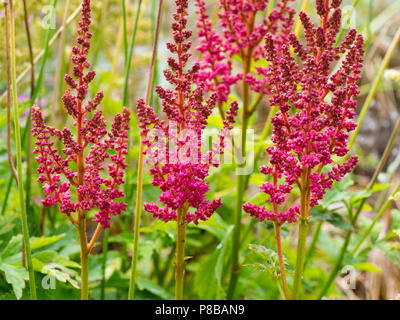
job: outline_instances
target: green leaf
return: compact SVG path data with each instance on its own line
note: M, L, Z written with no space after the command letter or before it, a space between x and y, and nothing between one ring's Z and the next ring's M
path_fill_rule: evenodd
M386 189L392 185L390 183L386 184L380 184L376 183L372 188L372 191L373 193L381 191Z
M58 241L63 238L66 234L64 233L62 234L57 236L53 236L47 237L43 236L39 238L33 238L31 241L31 250L35 250L46 246L54 243Z
M362 271L376 273L380 273L383 271L379 267L371 263L367 262L364 262L354 265L355 268Z
M161 287L157 285L150 280L144 279L140 279L142 280L136 280L136 284L137 284L139 290L146 290L150 292L160 299L169 300L173 300L174 298L171 294Z
M376 247L378 247L394 264L398 264L399 262L400 248L396 243L392 242L378 242L377 244L376 242Z
M217 247L217 250L221 251L219 252L215 270L215 275L221 290L222 290L222 285L224 269L224 264L226 255L227 255L228 247L231 243L230 241L232 232L234 227L232 224L227 230L224 238L221 242Z
M327 208L332 204L336 202L344 201L345 200L349 200L351 197L351 193L345 190L348 190L346 189L355 183L347 176L344 179L334 184L333 188L332 189L328 189L324 197L320 202L323 207Z
M223 299L225 296L225 292L222 285L225 272L225 268L226 260L229 259L231 248L231 241L230 241L233 228L232 224L227 230L224 237L212 254L200 263L196 271L194 282L194 286L197 293L201 299Z
M22 297L22 292L25 287L25 281L29 279L29 276L27 270L21 266L16 266L3 263L0 263L0 269L4 272L7 283L11 284L13 288L13 290L18 300Z
M263 263L258 263L258 262L251 264L245 265L251 267L263 272L268 272L272 277L276 278L280 277L280 273L279 260L277 254L274 250L267 248L262 245L253 244L249 244L248 249L254 254L260 257L263 261Z
M339 228L347 230L355 230L353 226L343 219L343 217L337 213L319 209L316 206L313 211L311 213L311 217L310 221L326 221Z
M216 237L219 241L223 241L223 240L226 235L226 234L228 227L227 223L225 222L219 214L214 214L211 218L206 221L200 221L199 225L196 227L207 231Z
M20 233L19 235L13 236L7 245L1 253L1 256L2 260L6 260L9 261L9 259L6 259L15 256L16 254L20 254L22 250L22 236Z
M133 241L133 237L131 233L127 232L123 232L109 238L109 243L132 243Z
M0 216L0 227L1 225L0 232L0 236L9 232L14 228L14 224L13 223L14 221L18 216L16 212L13 212L13 213L2 216Z

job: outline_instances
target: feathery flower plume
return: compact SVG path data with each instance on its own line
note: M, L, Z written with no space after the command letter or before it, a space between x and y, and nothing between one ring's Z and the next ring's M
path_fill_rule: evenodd
M272 182L268 181L261 186L261 191L267 194L273 207L271 211L248 203L243 206L244 211L261 221L265 219L282 222L293 222L300 218L300 227L308 225L310 208L318 204L327 190L331 188L334 181L339 181L357 165L358 157L354 155L342 164L337 161L349 152L347 145L349 134L358 125L352 121L355 114L356 98L359 93L357 83L360 78L364 52L362 35L354 29L350 30L341 44L335 45L337 35L340 30L341 16L340 1L317 0L317 12L321 20L321 25L317 26L312 23L310 18L305 12L300 12L300 18L304 28L306 44L302 44L293 33L289 33L289 41L278 45L271 35L266 35L265 60L270 61L269 74L273 79L271 104L280 109L272 119L273 128L272 145L266 148L270 158L270 165L261 166L260 171L272 178ZM278 207L286 202L286 198L296 185L300 191L300 205L296 205L285 211L279 211ZM293 298L297 298L302 270L302 263L300 259L293 291ZM337 72L332 73L333 67L338 64ZM290 52L291 45L298 60ZM300 251L297 258L302 259Z
M66 74L64 80L70 88L66 90L62 98L64 107L67 112L74 120L75 134L68 128L61 130L56 129L45 124L41 110L37 106L33 106L32 111L33 134L36 138L36 147L34 151L37 156L39 179L46 196L42 201L43 205L47 207L59 205L61 212L65 213L79 230L82 249L82 260L86 259L101 229L109 228L111 216L120 214L126 209L126 204L118 199L123 198L125 194L117 188L124 183L124 172L126 167L125 158L127 151L127 146L130 114L127 108L123 109L121 114L116 114L111 130L107 132L106 123L101 111L97 109L103 97L103 92L99 91L91 100L88 96L88 86L95 76L95 70L86 71L91 67L87 57L92 36L89 30L91 22L91 15L90 0L83 0L78 32L77 45L72 48L73 75ZM88 213L95 209L95 220L98 224L97 229L89 244L87 243L86 228L86 221ZM63 143L63 149L59 151L55 146L53 138ZM82 292L83 298L87 298L87 293Z
M201 220L207 220L221 205L221 199L206 200L206 194L210 188L204 180L207 176L211 165L218 166L218 158L223 152L226 137L234 122L234 117L237 113L238 107L236 102L231 103L224 123L224 127L219 134L219 142L214 144L210 151L204 152L202 148L202 134L207 124L207 120L215 108L217 101L217 94L213 92L208 99L204 99L205 87L202 83L193 86L195 77L198 73L200 68L198 63L187 69L187 63L191 55L189 51L192 42L188 41L193 32L186 29L188 0L175 0L177 10L173 17L172 27L174 43L167 43L168 50L178 58L168 57L169 69L164 70L165 77L174 89L165 89L160 86L156 86L156 91L162 102L163 112L168 121L160 120L151 107L146 105L143 99L138 100L137 107L142 139L146 147L147 162L152 162L150 173L153 177L152 184L160 188L161 192L158 203L144 203L145 210L153 214L156 219L167 221L176 220L178 231L177 241L176 284L176 299L183 299L184 247L186 225L191 222L197 223Z
M335 156L342 157L348 153L347 144L349 133L356 128L356 123L352 121L355 114L356 98L359 92L356 83L359 79L363 60L363 38L355 29L351 29L341 45L335 46L336 36L340 28L341 8L332 6L325 8L324 1L317 1L317 10L322 20L322 26L314 26L309 18L303 11L299 14L304 27L307 44L303 46L292 32L287 43L280 46L279 54L271 36L267 35L266 46L266 59L271 62L270 73L273 79L271 104L280 108L273 120L273 145L267 148L271 165L259 167L261 172L272 177L274 182L265 182L261 187L261 191L269 195L271 203L279 205L285 202L287 196L296 184L302 190L308 190L311 208L322 199L326 189L331 188L333 181L339 181L354 168L358 160L358 156L352 156L343 164L335 163ZM292 207L290 212L283 213L267 212L265 208L257 209L247 203L243 209L261 220L266 218L270 220L276 216L283 221L294 222L299 211L299 206ZM345 57L337 71L331 75L332 65L338 62L344 53ZM296 62L288 46L292 46L301 63ZM328 166L332 166L329 171L323 170Z
M169 122L161 121L150 106L146 106L143 99L139 99L137 103L138 114L143 142L147 147L145 153L153 164L150 173L153 177L153 185L159 187L162 192L159 201L164 204L164 208L152 203L145 203L145 210L154 214L155 218L165 221L176 220L177 216L177 210L184 209L186 222L193 222L197 224L199 220L207 220L221 204L221 200L206 201L205 196L209 189L208 184L203 180L207 177L210 165L218 166L218 162L214 158L223 153L224 141L228 130L232 129L234 117L237 113L237 103L233 102L227 112L228 116L224 122L224 126L219 135L219 143L213 146L212 150L205 152L201 151L202 143L202 133L207 124L207 118L211 115L216 104L217 95L213 93L206 101L204 97L205 90L204 85L199 84L192 90L193 79L199 71L199 64L195 64L186 71L184 70L191 54L188 52L191 46L189 39L192 33L190 30L186 30L187 1L176 1L177 11L172 24L174 43L167 43L167 47L171 53L176 54L177 58L169 57L168 62L170 68L163 71L168 82L172 84L173 89L165 89L160 86L156 86L156 92L162 101L163 111ZM156 135L149 135L152 126L158 134L162 134L165 140L160 146L160 138ZM193 212L187 211L193 207Z

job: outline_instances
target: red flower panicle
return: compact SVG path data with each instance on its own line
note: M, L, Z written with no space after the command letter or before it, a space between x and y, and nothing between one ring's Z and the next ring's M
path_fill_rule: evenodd
M160 120L150 106L146 106L143 99L139 99L137 103L138 114L143 142L147 147L146 151L147 161L153 163L150 173L153 177L152 184L160 188L161 192L159 200L164 206L153 203L144 203L145 211L152 212L155 218L165 221L176 220L178 210L187 211L185 218L187 223L193 222L197 224L199 220L207 220L221 205L221 200L206 201L205 196L209 189L208 185L204 180L208 175L210 165L218 166L216 159L222 154L225 144L224 138L232 127L238 107L237 103L233 102L228 110L223 129L219 132L219 143L213 145L210 151L202 152L202 134L207 124L207 119L212 113L217 101L217 94L213 93L206 101L204 97L205 86L201 83L193 87L194 79L198 74L200 67L197 63L190 68L185 68L190 57L189 50L192 44L188 40L193 33L186 29L188 0L176 0L177 9L172 26L174 43L167 43L167 47L171 53L176 55L177 59L169 56L168 61L169 69L164 70L165 77L174 89L165 89L160 86L156 86L156 91L162 102L163 112L168 122Z
M269 211L264 207L258 207L249 203L243 206L244 211L261 220L278 218L282 222L287 221L291 222L296 220L296 216L299 212L299 207L295 206L283 213L278 213L278 206L285 202L287 196L296 184L302 193L308 195L309 207L315 206L323 197L327 189L331 188L334 181L339 181L357 165L358 157L354 155L342 164L335 163L335 159L345 156L349 152L347 145L349 134L357 125L352 120L355 114L356 98L359 93L356 82L359 80L363 61L363 37L353 29L349 31L346 37L339 45L335 45L340 26L341 16L340 1L318 0L317 11L321 19L321 25L315 26L307 14L300 11L300 18L304 28L306 44L302 45L294 34L290 33L288 42L281 44L276 42L270 34L266 35L265 58L270 62L268 75L272 80L272 97L269 102L280 109L272 119L273 129L272 140L273 144L266 149L270 158L270 165L259 167L262 173L272 177L272 182L267 181L261 187L261 191L268 194L274 209ZM298 60L291 54L291 45ZM333 66L337 67L334 73Z
M278 43L285 42L293 24L294 9L288 5L291 0L281 0L277 2L276 6L269 15L265 17L269 1L261 0L218 0L219 9L218 16L222 32L221 36L214 30L206 10L205 0L195 0L199 17L197 24L199 40L201 44L196 49L202 53L202 58L200 62L201 71L196 75L195 80L200 83L205 83L206 91L216 91L218 95L218 102L222 103L227 101L231 86L244 77L252 91L269 94L269 85L266 80L266 67L255 66L256 72L244 69L245 75L233 71L231 59L234 55L238 55L242 60L260 60L264 54L264 41L266 34L273 35ZM257 24L260 17L261 21Z
M87 99L89 83L95 78L95 70L85 71L91 67L87 57L92 35L89 31L91 20L90 0L83 0L78 32L77 45L72 48L73 76L67 74L64 79L69 86L62 98L64 106L68 114L73 117L76 130L75 136L67 127L60 131L45 124L41 110L33 105L32 112L33 134L36 138L36 147L34 151L38 164L39 182L44 184L43 189L46 195L42 202L44 206L60 205L60 211L70 216L73 212L84 213L96 208L96 221L105 228L109 227L110 216L119 214L126 209L126 203L116 200L125 196L117 187L124 183L125 157L127 153L127 147L130 113L125 107L121 114L117 114L112 125L111 131L107 132L106 123L101 110L96 110L103 97L103 92L99 91L93 99ZM59 139L64 147L60 153L51 138ZM108 177L105 173L106 159L108 163ZM71 190L75 190L75 200L71 194Z

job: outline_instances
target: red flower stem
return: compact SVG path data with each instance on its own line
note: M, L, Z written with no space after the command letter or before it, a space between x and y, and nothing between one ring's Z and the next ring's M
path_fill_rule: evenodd
M86 217L84 211L79 211L79 220L78 231L80 244L81 268L81 300L88 300L88 249L86 229Z
M78 212L78 229L80 245L81 251L80 250L81 260L81 300L88 300L89 296L88 287L88 255L89 257L88 248L87 232L86 219L86 211L81 209ZM77 140L78 144L81 148L77 155L76 163L77 165L77 186L83 185L83 179L85 170L84 165L84 138L82 134L82 126L84 118L84 110L82 110L82 100L76 99L78 112L76 120L76 128ZM83 200L80 194L76 188L77 198L79 202ZM83 75L79 79L79 86L83 85ZM80 54L84 56L84 48L82 44ZM80 67L82 71L83 69L82 63Z
M88 254L90 254L93 248L98 237L99 236L102 229L102 227L100 223L97 226L95 231L87 247Z

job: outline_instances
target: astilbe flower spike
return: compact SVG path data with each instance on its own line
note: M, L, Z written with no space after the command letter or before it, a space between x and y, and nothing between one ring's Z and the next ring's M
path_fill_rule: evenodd
M126 107L121 113L116 115L110 131L106 129L106 122L101 111L97 109L103 97L103 92L99 91L91 100L88 96L88 86L95 76L95 70L86 71L91 67L87 57L92 36L89 30L91 22L91 15L90 0L83 0L78 32L77 45L72 48L73 75L65 75L65 81L70 88L66 90L62 98L64 107L67 112L74 120L75 134L67 127L62 130L56 129L45 124L41 110L36 105L32 109L32 132L36 139L36 147L34 151L38 164L39 182L43 184L43 189L46 196L42 201L43 205L47 207L59 205L61 212L66 214L79 230L82 251L81 256L83 262L87 257L101 229L109 227L111 217L122 213L126 209L126 204L118 199L123 198L125 194L117 188L124 183L124 172L126 167L125 158L127 147L130 113ZM88 213L95 209L95 220L98 224L96 231L90 242L87 244L86 227L86 221ZM87 288L83 282L82 287L82 298L87 298ZM63 146L63 150L58 150L53 139L59 140ZM87 281L82 275L82 282Z
M213 111L217 102L217 94L213 93L208 99L204 99L205 87L202 83L194 85L194 79L200 68L198 62L186 70L187 63L191 55L189 51L192 42L188 41L193 32L186 29L188 0L176 0L177 9L172 26L174 43L167 43L167 47L171 53L176 55L177 59L169 56L168 61L169 69L164 70L165 77L174 89L165 89L160 86L156 86L156 91L162 102L163 112L167 121L159 119L151 107L146 105L143 99L138 100L137 107L142 139L146 147L145 153L147 157L146 161L152 165L150 173L153 177L152 184L160 188L161 192L158 203L144 203L145 210L153 214L156 219L167 221L176 220L178 227L177 250L177 265L176 294L178 299L182 299L183 255L183 245L185 228L188 223L192 222L196 224L201 220L207 220L221 205L221 199L206 200L206 194L210 188L204 180L208 175L210 166L219 166L218 158L223 152L226 137L231 129L238 107L237 102L232 102L224 122L224 127L219 134L219 142L214 144L210 151L204 152L202 148L202 134L207 124L207 119Z
M216 93L212 94L208 99L204 100L204 86L200 84L192 91L193 78L199 71L199 64L194 64L186 73L184 69L190 56L189 50L192 42L186 40L191 36L192 32L186 29L186 14L187 1L176 1L178 10L174 17L175 22L172 24L174 43L166 43L169 51L177 55L178 60L171 57L167 58L170 69L164 70L165 79L173 85L174 89L165 89L160 86L156 86L156 91L162 101L163 111L169 122L160 120L151 107L146 106L143 99L139 99L137 103L138 114L143 142L147 147L145 153L154 166L149 172L153 177L153 184L161 189L162 193L159 199L165 206L161 207L153 203L145 203L145 209L153 214L157 219L168 221L176 219L176 211L180 208L195 208L194 212L187 212L185 221L197 224L199 220L207 220L221 204L220 199L209 201L205 200L205 195L209 189L207 183L203 180L207 177L210 165L218 166L218 161L214 161L216 156L223 152L226 130L230 130L234 121L234 117L237 113L237 103L233 101L227 113L228 117L224 122L224 128L219 135L220 143L204 154L201 149L202 145L201 136L207 124L207 118L211 115L216 104ZM151 127L158 129L158 133L165 135L165 140L160 147L159 137L149 135ZM169 148L176 138L176 149Z
M340 29L341 14L340 1L317 0L317 12L321 20L321 25L317 26L312 23L310 18L305 12L300 12L300 18L304 28L306 44L302 44L292 32L289 36L289 41L278 45L270 35L266 35L265 58L270 61L269 74L273 79L271 104L280 109L272 119L273 129L272 140L273 144L266 149L270 158L270 164L260 167L261 172L271 177L272 182L268 181L261 186L261 191L268 195L273 208L271 210L248 203L243 206L244 211L262 221L263 219L293 222L300 218L300 229L299 242L305 240L310 208L318 204L327 190L331 188L335 181L339 181L357 165L358 157L352 156L342 164L338 160L349 152L347 145L349 134L358 125L352 121L355 114L356 98L359 93L357 83L360 78L364 52L362 35L354 29L350 30L345 39L336 46L336 37ZM295 205L281 212L277 209L286 203L287 196L296 185L300 191L300 205ZM303 266L302 253L298 252L295 281L293 291L293 298L297 298ZM299 61L290 53L290 45ZM332 73L333 67L338 64L336 71Z

